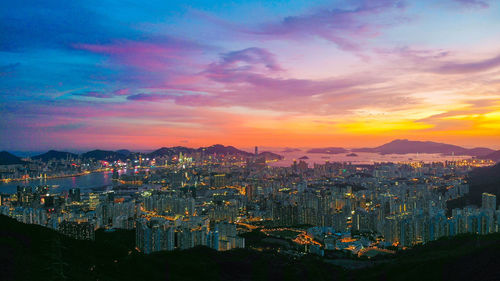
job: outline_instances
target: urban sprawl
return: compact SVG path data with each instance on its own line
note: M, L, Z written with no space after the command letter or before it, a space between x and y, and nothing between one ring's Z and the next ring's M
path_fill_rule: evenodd
M111 173L113 184L98 190L90 190L83 187L64 190L48 185L35 186L29 181L20 181L16 193L0 195L0 213L24 223L41 225L78 239L94 239L96 229L122 229L135 230L137 250L145 253L205 246L221 251L245 247L260 250L273 250L292 255L316 254L320 256L335 250L357 256L384 254L432 241L442 237L468 233L485 234L500 231L500 210L496 210L496 196L486 193L482 194L482 205L448 210L445 202L464 196L470 190L465 175L474 167L492 164L478 159L427 163L412 161L401 163L378 163L362 165L347 163L329 163L309 165L303 161L296 161L289 167L276 167L269 165L272 160L258 154L253 155L209 154L200 152L148 158L138 154L126 160L110 161L73 158L44 161L28 161L29 164L0 166L1 180L79 176L97 172ZM259 232L267 244L245 244L245 233Z

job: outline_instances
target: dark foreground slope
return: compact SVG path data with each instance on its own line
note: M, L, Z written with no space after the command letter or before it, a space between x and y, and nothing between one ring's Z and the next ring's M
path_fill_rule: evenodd
M466 236L448 240L441 240L419 248L401 253L392 259L377 261L377 265L369 269L348 271L328 264L318 258L309 256L297 259L271 253L246 250L223 252L217 252L207 248L197 248L185 251L163 252L145 256L132 250L134 235L131 231L118 231L111 233L97 232L95 242L73 240L48 229L37 226L22 224L4 216L0 216L0 272L3 280L319 280L500 280L499 270L500 235L492 235L480 237Z
M480 280L500 280L500 234L497 233L483 236L471 235L466 235L449 238L444 238L410 250L399 252L394 259L389 262L383 262L369 269L355 271L351 280L461 280L465 281Z
M0 216L0 264L1 280L145 280L285 280L335 280L342 270L336 271L335 268L313 258L295 260L282 255L245 250L219 252L203 247L183 251L163 252L148 255L144 255L133 250L134 232L121 231L110 233L100 232L96 234L96 241L77 241L63 236L54 231L35 225L26 225L4 216Z

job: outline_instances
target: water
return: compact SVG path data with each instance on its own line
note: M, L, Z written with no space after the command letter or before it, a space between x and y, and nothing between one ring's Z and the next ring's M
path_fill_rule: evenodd
M15 181L7 183L0 183L0 193L7 193L11 194L17 192L17 186L31 186L33 187L41 185L47 185L51 186L58 185L59 187L51 189L54 192L60 192L74 188L80 188L82 192L88 192L95 188L100 188L104 186L112 185L112 173L113 172L109 171L104 172L92 173L80 176L73 177L69 177L53 179L45 179L26 181Z
M345 156L350 153L334 154L326 154L306 153L307 149L303 149L297 152L282 152L283 148L278 149L269 149L266 151L271 151L284 156L283 160L270 163L270 165L279 167L290 166L295 159L298 163L300 157L307 156L309 159L304 160L311 168L314 163L323 164L327 161L332 162L350 162L354 164L372 164L375 162L400 162L411 161L438 162L465 159L471 158L468 156L444 156L440 154L391 154L383 155L376 153L367 153L359 152L357 157L353 157ZM35 180L18 182L0 183L0 193L16 193L18 185L27 186L50 185L48 186L58 185L59 187L52 189L55 192L60 192L74 188L80 188L82 192L88 192L95 188L100 188L104 186L109 186L113 184L111 171L94 173L76 177L71 177L43 180Z
M458 160L471 158L471 156L452 156L437 154L388 154L384 155L376 153L356 152L357 156L347 156L350 152L338 154L308 153L305 152L309 149L301 149L301 151L293 152L282 152L283 149L279 150L277 149L272 151L280 155L284 156L284 159L279 161L273 162L270 165L279 167L290 166L295 159L298 163L304 155L309 159L302 160L308 163L310 168L315 164L323 164L327 161L332 162L350 162L353 164L372 164L376 162L397 162L420 161L427 163L434 162L438 162Z

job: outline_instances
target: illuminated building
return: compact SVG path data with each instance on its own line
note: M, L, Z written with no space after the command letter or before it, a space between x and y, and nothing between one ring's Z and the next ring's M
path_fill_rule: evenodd
M87 222L80 222L64 221L59 224L58 229L62 234L66 235L75 239L82 240L95 240L95 232L94 227L91 223Z
M77 202L81 201L80 194L80 189L78 188L73 188L69 190L68 196L70 200L70 202Z
M488 193L482 193L482 208L485 209L496 210L496 196L492 194Z
M222 187L227 185L226 180L226 175L224 174L217 174L213 176L213 186L218 187Z

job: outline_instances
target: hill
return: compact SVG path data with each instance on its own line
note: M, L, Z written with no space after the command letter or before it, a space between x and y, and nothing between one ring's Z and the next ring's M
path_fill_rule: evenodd
M254 154L238 149L232 146L225 146L220 144L216 144L208 147L201 147L197 149L179 146L175 147L163 147L148 154L149 158L153 158L165 156L171 157L180 154L178 153L188 154L192 154L198 152L207 155L217 154L218 155L230 155L242 157L250 157L254 156ZM276 159L281 159L281 156L277 154L269 152L264 152L258 155L265 157L269 160Z
M314 153L331 154L340 154L348 152L349 151L345 149L340 147L328 147L326 148L314 148L307 151L307 153Z
M475 148L469 149L454 145L447 144L428 141L412 141L404 139L399 139L374 148L360 148L352 149L353 152L368 152L384 154L398 154L421 153L427 153L431 154L438 153L448 155L454 154L455 155L461 155L480 156L489 154L495 151L488 148Z
M74 159L78 158L78 155L72 153L59 151L51 150L47 152L39 155L33 156L32 159L36 160L40 160L44 162L55 159L57 160L66 159Z
M0 269L2 273L2 280L148 280L290 280L329 280L337 274L335 268L313 258L297 260L283 255L246 250L240 250L225 252L218 252L205 247L194 248L189 250L157 253L144 255L133 250L134 231L123 231L108 233L100 231L96 234L96 241L78 241L64 236L54 231L40 226L23 224L4 216L0 216Z
M267 161L282 160L283 158L284 157L280 155L272 152L266 151L265 151L258 154L258 157L263 157Z
M447 238L442 238L436 241L430 242L422 246L418 246L410 250L399 252L394 259L388 262L382 261L379 265L367 269L351 271L352 276L352 280L413 280L417 281L424 280L454 280L458 281L483 280L500 280L500 269L498 266L498 259L500 251L500 233L482 236L472 235L464 235Z
M114 151L125 156L128 156L132 154L133 153L129 150L125 149L121 149L121 150Z
M477 157L480 159L487 159L492 160L496 162L500 162L500 150L493 152L489 154Z
M225 146L220 144L216 144L208 147L201 147L196 151L202 152L206 154L230 155L232 155L244 157L250 157L254 155L254 154L244 151L238 149L232 146Z
M221 252L202 247L182 251L160 252L149 255L144 255L133 250L134 244L134 232L121 230L113 232L96 231L96 241L77 241L40 226L23 224L0 214L0 271L4 280L192 280L356 280L500 280L500 270L497 263L498 254L500 250L500 234L481 236L468 235L435 241L411 250L400 252L393 258L368 262L375 266L366 269L350 270L331 265L326 261L314 256L292 257L265 251L261 252L244 249Z
M450 210L454 208L462 208L468 205L473 204L481 207L482 201L482 193L487 192L495 195L500 199L500 162L494 166L489 167L477 168L472 171L468 174L469 189L469 193L464 196L457 199L451 200L447 202L447 208ZM500 205L500 200L497 199L497 206Z
M90 159L106 161L111 161L124 160L128 157L120 153L113 151L97 150L93 150L88 152L81 154L82 159Z
M6 151L1 151L0 154L0 165L7 165L24 164L25 162L23 161L18 157Z
M195 149L179 146L175 147L163 147L152 152L148 154L148 157L152 158L163 157L168 156L166 157L171 157L177 155L181 153L186 154L190 154L196 151Z
M482 198L482 193L485 192L493 194L500 198L500 162L494 166L474 169L469 175L469 190L468 197L470 198L470 202L474 204L480 205ZM497 206L500 202L500 200L497 200Z

